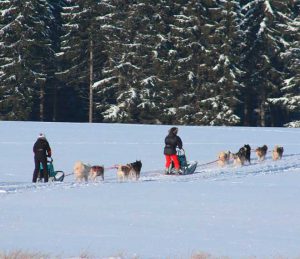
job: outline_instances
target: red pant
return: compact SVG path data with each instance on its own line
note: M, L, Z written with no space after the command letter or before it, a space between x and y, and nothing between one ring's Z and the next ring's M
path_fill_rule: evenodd
M179 170L180 167L177 155L175 154L173 155L165 155L166 161L166 168L170 168L169 167L171 163L172 160L174 163L174 165L175 169Z

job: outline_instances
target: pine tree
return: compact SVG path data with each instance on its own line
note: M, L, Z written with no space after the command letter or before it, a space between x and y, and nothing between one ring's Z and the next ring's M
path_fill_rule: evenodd
M70 87L75 97L74 104L79 105L78 109L79 111L77 119L86 120L88 116L90 123L93 119L93 95L92 86L101 76L101 70L102 64L105 60L105 57L103 53L103 48L100 29L100 18L103 6L105 6L107 1L89 0L69 0L67 6L64 6L62 14L65 33L61 38L62 63L64 64L61 68L61 72L57 73L60 79L64 81L66 85Z
M61 73L61 44L60 39L63 33L62 23L63 23L61 15L63 6L66 6L66 0L50 0L49 4L52 14L53 19L51 19L50 26L50 37L52 44L52 48L55 54L55 58L54 67L52 72L47 81L47 87L46 87L48 91L46 97L47 120L54 121L68 121L69 117L68 114L59 112L68 110L68 103L67 101L69 98L68 92L65 91L64 82L63 82L57 78L56 73Z
M180 123L211 125L234 125L238 123L240 119L236 114L236 106L238 102L239 87L239 79L241 75L238 62L237 41L239 38L238 26L239 20L239 5L236 1L218 3L218 1L211 1L204 3L192 0L186 4L182 4L180 14L176 16L176 22L173 28L173 38L178 49L176 53L177 57L177 73L181 78L180 83L181 87L178 102L179 107L178 112L178 119Z
M281 126L281 121L283 120L284 114L282 110L272 104L269 100L280 95L280 89L283 84L285 76L284 61L281 54L285 51L286 47L285 38L289 38L288 33L285 29L290 18L288 17L291 11L287 0L283 1L279 0L270 1L264 0L258 1L249 1L244 7L245 14L244 23L245 38L246 40L243 55L243 62L247 71L245 78L245 84L246 86L244 94L245 98L245 117L246 125L275 126Z
M282 107L286 113L285 122L287 126L296 127L300 127L300 46L300 20L299 16L300 10L300 2L292 1L289 6L293 12L282 12L287 10L281 10L279 14L281 15L283 20L286 21L285 26L282 26L282 30L284 30L282 34L283 36L281 40L285 47L285 51L281 55L284 61L285 65L285 78L283 84L281 85L279 97L275 98L270 98L269 101L274 105Z
M208 86L203 100L200 100L200 107L204 112L200 110L199 113L203 113L203 119L201 119L205 124L214 125L234 125L239 124L240 118L238 115L237 106L240 96L240 91L242 86L241 81L241 76L243 73L241 70L239 60L239 42L241 38L239 27L240 19L240 7L238 2L234 1L224 1L214 7L208 9L214 25L213 34L207 37L213 36L208 45L209 60L211 60L209 65L210 73L213 77L208 79L210 83Z
M98 82L97 86L99 90L98 94L102 101L98 106L99 110L103 115L105 121L139 122L154 123L161 123L167 120L164 115L168 116L168 110L165 102L168 91L165 86L167 84L164 79L168 76L164 72L164 55L166 42L165 37L166 24L163 19L165 10L169 7L161 5L160 1L147 1L145 0L138 3L132 2L128 5L121 1L117 2L114 8L114 14L109 16L106 26L102 26L106 36L106 45L110 48L106 49L107 61L103 69L103 79Z
M148 59L143 61L142 57L143 71L146 71L142 76L142 82L140 86L141 90L141 97L142 101L141 106L143 109L141 115L149 117L150 113L152 117L152 122L161 123L172 123L176 122L175 118L176 110L176 87L178 84L178 78L176 74L176 64L174 64L174 53L176 53L176 48L174 43L171 38L172 25L174 22L175 15L178 11L178 5L176 5L176 1L144 1L148 7L149 13L146 8L142 17L147 23L146 29L140 28L141 35L138 39L140 43L147 46L148 51ZM142 52L138 55L143 56Z
M45 85L47 80L48 72L53 64L54 54L51 48L51 41L49 38L49 19L51 19L51 12L46 1L42 0L24 1L12 0L14 1L4 1L0 3L2 8L0 31L2 44L1 45L0 59L1 69L1 79L0 83L1 87L1 117L6 119L23 120L31 118L44 120L44 107ZM33 108L35 101L39 106L36 112ZM39 114L37 117L34 113Z
M299 118L299 1L282 0L253 0L231 1L207 0L203 1L189 0L51 0L11 0L2 0L0 7L0 119L28 119L74 121L107 121L138 123L186 124L205 125L242 125L280 126L288 122L295 126Z
M125 82L125 78L129 70L131 71L135 69L135 67L124 59L126 59L127 48L125 51L122 44L128 41L127 33L124 28L124 22L126 17L126 13L128 9L127 1L121 0L116 1L107 1L107 7L102 14L100 18L101 23L100 28L102 36L103 35L104 51L106 59L101 70L101 76L98 81L95 82L94 86L96 97L96 109L97 117L106 121L126 121L129 115L124 111L125 107L125 103L119 101L123 94L124 90L126 87Z
M200 34L198 28L198 17L194 16L201 13L201 5L195 1L190 1L186 4L181 1L175 1L171 4L170 2L169 8L172 12L171 20L168 22L170 29L166 37L169 41L167 54L165 57L165 62L167 65L163 72L170 78L165 80L170 82L168 99L170 99L169 106L170 112L174 112L172 123L185 124L194 124L195 102L195 90L197 86L196 71L196 67L203 50L199 37Z

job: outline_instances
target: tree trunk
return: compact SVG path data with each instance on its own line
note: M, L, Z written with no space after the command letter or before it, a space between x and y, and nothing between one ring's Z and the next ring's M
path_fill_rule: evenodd
M249 109L247 101L246 102L244 105L244 121L243 125L246 126L250 126L249 113Z
M90 40L90 58L89 62L90 70L89 68L90 73L89 80L90 78L89 91L89 123L92 123L93 121L93 88L92 90L93 82L93 42L94 41Z
M40 121L44 121L44 100L45 92L44 85L45 84L41 83L40 92L40 106L39 113Z
M266 99L264 89L263 89L262 93L262 97L260 105L259 113L260 119L260 125L261 127L265 127L266 125L266 112L265 105Z
M265 110L264 99L261 103L260 108L260 125L261 127L265 127L266 126L265 121Z
M54 87L53 102L53 112L52 121L54 121L55 122L57 118L57 83L56 81Z

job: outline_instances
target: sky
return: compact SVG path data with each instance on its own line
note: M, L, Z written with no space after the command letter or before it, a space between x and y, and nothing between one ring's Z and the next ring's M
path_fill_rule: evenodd
M197 253L208 254L216 257L227 256L231 258L274 258L280 256L287 258L295 258L300 256L300 158L300 129L278 128L218 127L178 126L188 161L198 161L198 166L195 174L186 176L167 176L162 174L164 167L163 149L165 136L171 126L115 124L60 123L18 122L9 122L1 121L0 126L0 208L0 252L7 253L18 250L33 253L43 253L52 257L71 258L85 254L97 258L189 258ZM32 147L40 132L46 135L52 149L55 170L64 170L66 176L63 182L40 183L36 184L31 183L34 164ZM236 168L231 162L228 166L220 168L215 162L219 151L237 152L245 144L249 144L254 149L265 144L270 148L265 162L258 162L254 152L251 153L251 164ZM76 160L92 165L105 165L105 181L82 183L76 182L71 170ZM140 159L143 163L141 178L137 181L117 182L116 169L108 169L113 165L133 162ZM284 147L284 155L281 161L273 161L270 152L276 144Z

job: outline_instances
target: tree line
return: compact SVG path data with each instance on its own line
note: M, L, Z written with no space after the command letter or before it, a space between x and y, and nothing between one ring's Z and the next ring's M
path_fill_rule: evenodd
M110 122L197 125L300 126L300 0L243 0L239 1L203 0L16 0L2 0L0 4L0 120L22 120L80 122Z

